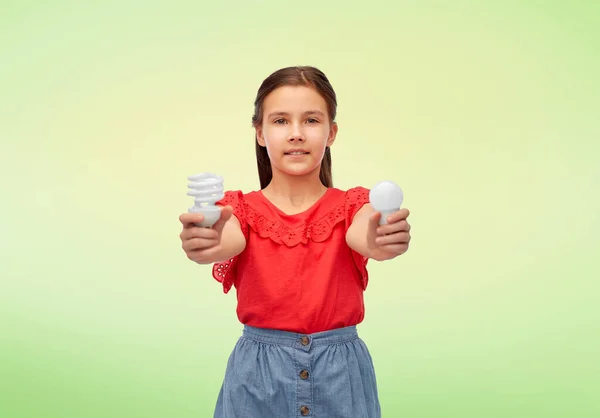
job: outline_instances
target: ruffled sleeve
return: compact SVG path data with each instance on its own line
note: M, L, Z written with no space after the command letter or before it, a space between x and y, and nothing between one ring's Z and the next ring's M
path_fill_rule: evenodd
M248 240L248 225L246 219L246 213L243 194L241 191L226 191L224 198L215 203L221 206L231 206L233 209L233 214L238 220L240 224L242 232L246 240ZM235 281L239 255L228 260L215 263L213 266L212 272L213 278L222 283L224 293L228 293Z
M346 225L348 229L351 224L353 219L356 214L365 204L369 202L369 190L363 187L356 187L346 191L345 207ZM368 283L368 275L367 266L368 258L351 249L353 260L361 276L363 289L364 291L367 287Z

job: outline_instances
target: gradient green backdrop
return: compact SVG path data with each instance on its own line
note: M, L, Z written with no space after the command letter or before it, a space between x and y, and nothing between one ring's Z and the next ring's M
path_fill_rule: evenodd
M433 2L278 2L274 1L202 2L107 1L100 5L58 1L7 1L0 3L0 412L1 418L210 418L228 357L241 329L235 315L235 292L225 295L206 267L189 262L180 248L178 216L192 204L186 193L186 176L203 170L223 174L228 188L249 191L258 187L250 122L253 98L262 79L279 67L298 64L318 65L330 78L339 95L339 137L332 151L335 185L341 189L391 179L402 185L413 228L411 251L392 262L370 264L371 280L366 296L368 316L359 329L375 358L384 417L437 418L588 418L600 416L599 275L600 106L598 2Z

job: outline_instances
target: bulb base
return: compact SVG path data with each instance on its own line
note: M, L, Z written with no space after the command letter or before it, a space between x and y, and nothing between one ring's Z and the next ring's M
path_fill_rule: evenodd
M202 227L211 228L219 219L221 215L221 206L194 206L187 211L190 213L197 213L202 214L204 218L202 222L195 225Z
M384 225L388 223L387 220L388 217L395 212L396 212L400 209L398 208L390 210L380 210L379 212L381 213L381 217L379 221L379 225Z

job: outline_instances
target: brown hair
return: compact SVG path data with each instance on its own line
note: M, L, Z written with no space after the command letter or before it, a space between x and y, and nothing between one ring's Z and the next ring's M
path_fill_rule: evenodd
M322 71L314 67L308 66L295 66L280 69L273 73L263 81L258 91L254 104L254 114L252 118L252 123L255 128L259 126L262 122L263 116L263 103L266 96L276 89L283 86L301 86L312 87L322 96L326 103L331 124L335 121L337 109L337 101L336 94L328 79ZM272 172L271 163L266 148L259 145L255 138L255 143L257 164L261 189L264 189L270 182L272 178ZM325 155L322 161L319 176L322 183L327 187L333 187L331 155L329 147L326 147Z

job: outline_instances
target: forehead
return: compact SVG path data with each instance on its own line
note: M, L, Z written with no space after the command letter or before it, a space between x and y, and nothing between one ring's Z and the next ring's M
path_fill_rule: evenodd
M265 98L263 105L265 112L276 111L302 111L309 108L321 111L325 113L327 108L326 103L322 96L313 88L304 86L283 86L276 89Z

